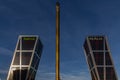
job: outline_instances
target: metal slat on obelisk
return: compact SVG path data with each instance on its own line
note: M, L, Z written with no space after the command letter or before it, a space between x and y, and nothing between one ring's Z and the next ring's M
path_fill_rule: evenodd
M56 2L56 80L60 80L60 6L59 2Z

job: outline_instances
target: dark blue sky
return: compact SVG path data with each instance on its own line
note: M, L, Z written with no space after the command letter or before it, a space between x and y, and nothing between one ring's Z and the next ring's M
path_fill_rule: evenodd
M110 46L112 56L118 76L120 75L120 57L119 59L120 53L120 43L119 45L120 37L119 38L120 30L120 1L118 0L66 0L60 0L61 6L61 59L61 78L64 80L91 80L84 54L83 49L83 44L86 36L91 35L105 35L108 37L108 41ZM55 80L55 15L55 5L56 1L54 0L0 0L0 77L2 80L6 80L7 73L9 69L9 66L11 62L13 54L16 44L18 36L22 34L29 35L27 34L35 35L39 35L40 38L44 46L44 47L36 79L37 80Z

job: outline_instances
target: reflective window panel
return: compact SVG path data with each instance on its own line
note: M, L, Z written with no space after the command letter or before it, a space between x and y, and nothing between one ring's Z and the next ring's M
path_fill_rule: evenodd
M98 72L100 79L100 80L104 80L104 68L102 67L97 67Z
M29 65L32 53L33 52L22 52L22 65Z
M113 67L106 67L106 80L117 80L115 75L115 71L114 71Z
M36 38L37 37L22 37L22 50L33 50L35 44Z
M96 65L103 65L104 63L104 53L102 52L94 52L93 54L95 59Z
M104 38L102 37L89 37L90 43L93 51L94 50L103 50L104 48Z
M17 52L15 54L14 62L13 60L13 65L20 65L20 54L21 53Z
M112 61L111 61L109 52L107 52L105 53L106 65L112 65Z

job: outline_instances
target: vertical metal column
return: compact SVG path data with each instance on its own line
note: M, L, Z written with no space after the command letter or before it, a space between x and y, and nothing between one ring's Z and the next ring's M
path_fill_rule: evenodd
M21 80L21 75L22 63L22 37L20 37L20 67L19 65L20 69L20 70L19 74L20 72L19 77L20 75L19 79ZM19 43L18 42L18 44L19 44Z
M56 2L56 80L60 80L60 6L59 2Z

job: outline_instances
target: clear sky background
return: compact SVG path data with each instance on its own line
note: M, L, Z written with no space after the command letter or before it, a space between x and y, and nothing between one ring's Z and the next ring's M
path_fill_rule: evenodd
M61 50L60 49L61 55L61 76L62 80L91 80L90 75L88 68L83 50L83 44L86 36L91 35L105 35L108 37L108 41L111 51L112 56L117 74L119 77L120 75L120 0L60 0L61 6L61 13L60 11L61 17L61 27L61 48L60 46ZM16 43L19 35L26 35L30 34L35 35L39 35L40 38L44 46L38 70L36 77L36 80L55 80L55 16L56 18L55 11L55 7L56 1L54 0L0 0L0 76L1 80L6 80L8 70L11 63L12 58ZM119 79L120 80L120 76Z

